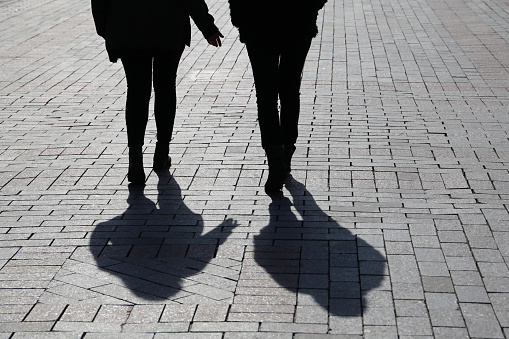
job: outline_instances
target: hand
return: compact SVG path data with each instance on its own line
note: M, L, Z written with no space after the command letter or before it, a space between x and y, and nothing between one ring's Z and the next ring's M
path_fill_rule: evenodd
M207 38L208 43L213 46L218 47L222 47L221 38L225 38L224 37L219 30L215 34Z

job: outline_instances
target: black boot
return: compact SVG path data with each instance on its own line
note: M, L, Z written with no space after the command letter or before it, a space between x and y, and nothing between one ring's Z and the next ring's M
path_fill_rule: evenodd
M275 193L281 190L283 186L283 183L287 175L287 173L284 158L284 150L282 145L272 145L265 149L268 161L269 171L268 179L265 185L265 192L268 194Z
M284 147L284 155L286 170L286 171L288 175L291 171L291 161L294 153L296 149L295 145L291 144L285 144Z
M128 177L128 181L134 184L145 184L145 175L143 165L143 156L141 147L131 147L129 150L129 164Z
M169 154L169 143L161 142L157 142L153 159L153 169L156 170L161 170L167 168L171 166L171 159L168 154Z

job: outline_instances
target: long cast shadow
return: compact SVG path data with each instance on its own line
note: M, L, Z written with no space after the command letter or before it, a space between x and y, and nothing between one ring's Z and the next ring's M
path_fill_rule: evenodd
M255 261L268 272L279 285L295 293L310 295L314 300L331 314L341 316L359 316L367 306L364 296L368 291L380 286L386 275L386 259L381 253L359 237L342 227L319 207L311 194L301 183L290 177L287 181L286 187L292 196L293 203L285 196L272 197L273 200L269 207L270 221L255 238Z
M224 221L210 232L203 234L204 228L203 218L189 209L183 201L180 187L168 171L159 172L157 204L145 195L143 186L129 185L128 209L121 215L97 225L90 238L90 249L99 268L117 278L110 289L124 285L138 297L147 300L163 300L190 295L182 292L186 284L186 278L200 273L215 255L219 245L223 243L237 225L236 221L229 219Z

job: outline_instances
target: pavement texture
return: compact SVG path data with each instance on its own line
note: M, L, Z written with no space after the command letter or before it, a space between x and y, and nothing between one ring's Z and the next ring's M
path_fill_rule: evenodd
M509 334L509 112L509 2L500 0L330 0L319 14L320 33L314 40L303 75L300 134L291 174L281 196L270 198L262 190L268 173L256 119L256 97L247 54L230 22L227 0L207 0L225 39L223 48L211 48L193 25L193 43L184 53L178 76L178 111L171 153L173 164L168 172L156 173L149 171L155 144L155 125L152 117L146 134L145 163L148 179L145 187L130 187L125 179L128 165L124 116L126 86L122 66L108 62L102 39L95 33L88 0L0 0L0 338L222 338L226 339L279 338L507 338Z

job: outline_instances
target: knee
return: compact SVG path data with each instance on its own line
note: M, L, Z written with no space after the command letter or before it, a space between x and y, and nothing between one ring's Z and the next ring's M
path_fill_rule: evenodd
M139 100L143 100L145 101L150 100L151 94L151 87L143 84L133 83L135 84L131 83L127 85L127 97Z
M300 89L297 87L286 86L280 90L280 94L279 94L281 102L283 102L294 101L299 100L300 94Z

